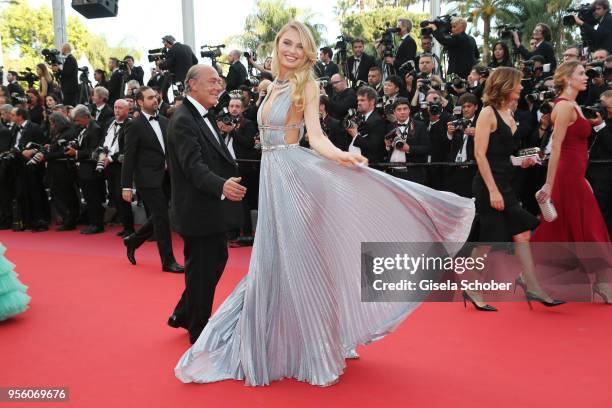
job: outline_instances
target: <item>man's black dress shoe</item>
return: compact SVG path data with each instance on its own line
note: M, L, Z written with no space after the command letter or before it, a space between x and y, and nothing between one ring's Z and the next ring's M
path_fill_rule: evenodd
M179 319L177 315L174 314L169 317L168 322L167 321L168 326L175 328L182 328L187 329L185 324Z
M165 272L179 273L183 273L185 268L181 265L175 262L172 263L164 265L162 265L162 270Z
M62 225L55 230L60 232L64 231L69 231L77 229L75 224L64 224Z
M126 247L127 253L127 257L129 261L132 265L136 265L135 252L136 248L132 244L130 239L130 235L129 235L123 239L124 244Z
M82 230L81 231L80 233L85 235L89 235L93 234L102 233L104 232L104 228L99 226L91 225L90 226Z
M120 231L116 234L116 235L120 237L124 238L134 233L134 230L128 230L124 229Z

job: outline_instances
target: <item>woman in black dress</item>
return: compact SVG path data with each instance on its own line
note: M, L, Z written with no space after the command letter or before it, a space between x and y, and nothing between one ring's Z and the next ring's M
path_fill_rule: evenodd
M534 273L534 266L529 245L531 232L539 223L538 219L521 207L513 190L511 182L513 168L510 158L515 149L513 137L517 129L517 125L508 106L519 99L522 88L520 71L509 67L501 67L496 69L486 81L483 99L485 106L477 119L475 138L475 155L478 167L478 171L473 181L473 192L476 199L476 209L479 220L479 242L501 242L514 241L515 252L522 264L523 272L514 283L524 289L528 301L535 300L549 306L555 306L564 302L551 299L541 288ZM471 301L478 310L495 311L493 307L482 303L480 293L463 291L464 299ZM491 245L479 245L472 252L472 258L485 256L491 249ZM523 168L536 164L536 159L524 161Z

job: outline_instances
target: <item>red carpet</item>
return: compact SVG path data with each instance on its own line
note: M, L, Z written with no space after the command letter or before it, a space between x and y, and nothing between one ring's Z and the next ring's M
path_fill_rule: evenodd
M291 380L276 382L269 387L253 388L231 381L213 384L182 384L173 376L173 367L189 345L186 332L166 327L166 320L183 289L183 275L162 273L155 243L147 243L137 253L138 266L128 264L121 240L111 232L89 237L75 233L17 233L1 231L0 238L33 300L28 312L0 324L0 386L67 386L70 391L70 403L0 403L8 407L232 407L236 406L253 407L397 407L609 407L612 403L610 388L610 370L612 359L612 308L599 304L570 304L550 311L536 304L532 313L524 303L501 303L499 313L479 313L470 308L466 312L460 304L423 304L393 335L360 350L361 360L350 362L338 385L323 389ZM217 292L217 307L247 270L251 248L230 249L230 260ZM182 258L182 242L175 236L175 251L180 262Z

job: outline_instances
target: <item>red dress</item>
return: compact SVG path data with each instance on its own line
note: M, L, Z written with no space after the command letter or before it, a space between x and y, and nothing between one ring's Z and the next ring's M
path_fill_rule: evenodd
M587 143L591 132L591 124L577 111L577 120L567 128L566 136L562 144L560 156L551 199L558 213L558 218L552 222L541 222L534 234L531 242L609 242L610 238L604 220L593 192L585 177L588 161ZM558 97L557 102L564 99Z

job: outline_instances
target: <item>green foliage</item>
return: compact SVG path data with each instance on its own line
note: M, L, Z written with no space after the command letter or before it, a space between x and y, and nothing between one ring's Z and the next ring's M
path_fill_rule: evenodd
M320 44L323 35L326 29L324 25L313 22L316 16L316 14L307 9L302 9L288 5L286 0L256 0L254 12L246 17L244 34L228 39L232 42L237 42L246 49L256 50L259 55L259 58L271 55L273 48L273 43L276 35L285 24L293 20L297 20L303 23L311 29L316 43Z
M42 49L54 47L53 17L51 9L45 5L38 8L31 7L26 0L19 0L14 4L7 6L0 15L0 32L4 57L5 70L21 70L27 67L33 67L44 60L41 54ZM133 55L137 60L140 56L139 51L121 44L116 47L110 47L104 37L90 32L79 18L71 16L67 20L67 32L68 40L73 46L75 56L78 60L84 52L93 68L106 69L108 58L112 56L122 58L127 54Z
M353 38L357 37L363 39L367 45L367 52L374 56L373 43L381 38L381 29L388 24L392 27L397 26L397 19L404 18L410 19L413 23L413 28L411 34L412 38L420 38L420 30L419 23L427 19L430 14L419 14L408 12L405 8L397 7L381 7L370 10L346 15L340 22L341 28L341 32L346 35Z

